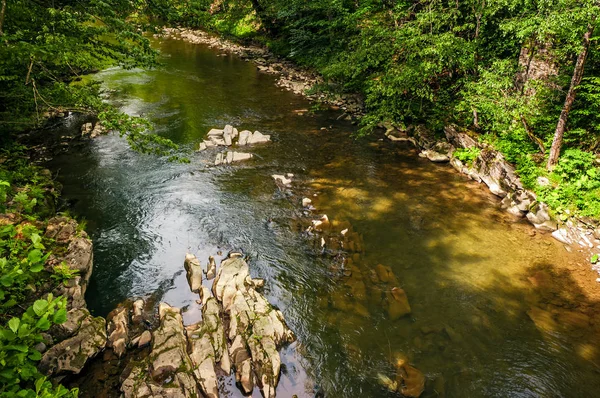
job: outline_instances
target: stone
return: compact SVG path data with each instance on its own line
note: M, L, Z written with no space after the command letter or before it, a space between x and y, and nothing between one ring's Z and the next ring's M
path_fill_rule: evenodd
M252 159L254 154L248 153L232 152L232 155L231 162L238 162Z
M425 387L425 376L420 370L410 365L405 360L399 360L397 366L397 379L398 391L405 397L419 397L423 394Z
M205 397L210 398L215 398L219 397L218 386L218 382L215 370L215 354L208 335L205 331L201 322L200 323L186 327L188 339L188 350L191 361L193 365L193 371L196 378Z
M275 174L271 177L276 181L274 182L278 182L281 184L285 186L290 185L292 182L292 178L287 178L286 176L282 175Z
M224 158L223 153L218 153L216 156L215 160L214 165L217 166L223 163L224 162Z
M561 228L552 232L552 237L554 238L560 242L565 244L570 245L573 243L569 236L568 232L565 228Z
M312 204L312 200L309 198L303 198L302 201L302 206L304 207L308 207Z
M132 370L121 385L121 389L124 398L196 398L200 396L199 392L196 385L196 381L192 375L185 372L180 372L173 375L169 383L165 384L149 379L147 370L143 364L134 366Z
M180 310L165 303L159 303L159 311L160 325L153 333L152 351L150 355L151 371L151 377L156 380L163 380L167 377L175 374L181 369L191 369L191 361L187 354L187 344Z
M206 275L207 280L211 280L215 278L216 274L216 264L215 260L213 256L209 256Z
M140 299L133 301L132 308L132 322L135 324L140 324L143 320L143 318L144 300Z
M477 147L479 146L476 140L471 137L468 133L463 131L459 131L455 126L452 125L444 127L444 131L446 138L450 144L457 148L466 148Z
M205 142L201 142L199 145L199 147L197 151L199 152L203 151L207 149L207 146Z
M108 325L107 327L108 339L107 346L113 348L114 353L120 358L125 354L127 346L129 342L128 334L129 330L129 311L125 306L121 306L110 312L107 318Z
M223 135L226 135L233 136L234 130L233 126L229 125L226 125L223 130Z
M198 259L193 254L187 253L184 261L184 265L186 272L186 277L191 291L195 293L199 292L202 286L202 268L200 263Z
M477 171L482 181L487 185L491 192L500 197L505 197L510 192L523 190L523 186L516 173L515 167L508 163L500 152L486 148L481 150L478 156L473 163L473 166Z
M538 185L542 186L542 187L550 185L550 180L546 177L545 177L539 176L541 177L537 177L536 181Z
M207 136L211 139L214 137L220 138L223 137L224 133L224 130L216 129L212 129L208 132Z
M528 214L527 215L527 219L534 225L538 224L539 225L551 219L548 211L548 207L545 203L539 202L532 206Z
M433 150L423 150L419 155L419 156L424 157L431 161L431 162L438 163L442 163L449 162L450 158L448 155L437 152Z
M241 146L247 145L248 143L249 138L252 136L252 132L251 132L247 130L244 130L239 133L238 143L237 144Z
M287 326L281 312L273 307L260 293L255 290L253 280L250 276L247 263L240 257L231 257L222 262L212 288L214 296L222 306L224 315L229 321L227 337L232 343L230 349L232 362L236 369L236 379L242 385L245 392L250 389L253 383L250 371L253 367L257 383L264 397L273 397L279 378L281 359L277 350L281 345L294 341L296 337ZM247 357L248 348L250 352L251 362Z
M254 390L254 380L252 372L252 367L251 356L244 343L241 335L237 335L230 346L231 360L235 368L235 374L236 382L240 384L244 393L249 394Z
M247 143L248 145L253 144L266 143L270 141L270 136L268 135L264 135L258 131L256 131L248 138Z
M142 348L149 345L151 343L152 339L152 335L150 331L146 330L140 335L137 345L138 348Z
M106 321L100 317L93 318L87 310L83 310L85 315L75 335L49 348L44 354L38 366L38 367L43 374L55 376L73 374L79 374L89 359L94 357L103 350L107 342L106 327Z
M411 313L411 308L406 294L404 290L397 287L395 287L391 289L391 291L386 293L387 302L388 308L387 307L388 315L391 320L396 320L402 317Z

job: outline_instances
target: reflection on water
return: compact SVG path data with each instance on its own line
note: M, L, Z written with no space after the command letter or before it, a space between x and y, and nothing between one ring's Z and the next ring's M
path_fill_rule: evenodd
M166 56L164 69L150 71L110 69L99 76L127 112L147 116L157 125L157 131L191 150L210 128L231 125L272 135L273 144L252 149L255 159L235 167L206 168L215 156L209 151L192 155L190 164L176 164L130 151L122 139L112 136L98 138L83 150L55 159L52 164L76 213L86 218L95 246L95 267L87 298L91 311L104 316L124 298L156 292L171 305L186 307L185 320L192 323L198 316L195 295L189 293L182 268L185 251L193 251L203 261L220 251L241 250L250 256L251 273L267 280L266 295L281 308L300 341L284 351L279 396L382 397L392 394L379 384L378 374L395 378L394 361L404 356L427 376L425 396L477 397L482 396L595 396L600 389L597 300L586 296L563 269L577 267L577 259L549 237L533 234L529 226L510 219L497 208L497 199L445 166L435 165L417 157L413 149L375 140L357 142L348 137L354 126L335 120L339 113L321 112L301 116L293 111L311 107L305 100L275 87L273 77L258 73L252 65L231 57L219 57L204 47L173 41L157 44ZM296 175L294 190L298 195L310 195L319 214L326 213L338 231L350 227L359 243L347 256L342 273L336 259L319 253L299 232L300 198L278 190L270 174L290 172ZM389 307L400 290L408 297L411 314ZM230 396L241 396L229 379L224 387Z

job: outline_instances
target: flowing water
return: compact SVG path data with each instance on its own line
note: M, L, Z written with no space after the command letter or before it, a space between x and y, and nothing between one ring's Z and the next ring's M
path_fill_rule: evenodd
M170 138L187 150L195 148L209 129L231 125L272 135L273 143L251 148L255 159L233 166L205 167L214 160L214 150L191 154L189 164L174 163L131 151L123 139L109 135L93 140L83 149L60 156L52 161L74 213L85 218L94 243L94 271L86 299L93 313L104 316L125 298L153 294L163 301L183 308L186 323L199 319L199 309L182 273L185 251L195 252L204 264L208 256L234 249L247 253L253 276L266 278L266 296L281 309L299 340L282 352L284 366L277 392L280 397L375 397L396 396L381 386L379 374L394 378L394 361L403 354L428 377L424 396L471 397L587 397L600 396L598 322L593 316L598 303L579 290L565 270L587 266L546 235L535 234L526 223L511 218L497 208L499 200L446 165L436 165L418 157L414 149L374 138L356 141L349 137L356 129L350 123L336 120L341 111L294 112L312 107L306 100L276 87L274 77L257 72L254 65L231 56L223 56L206 47L172 40L154 43L162 52L163 67L151 71L110 69L97 76L127 113L146 116L156 125L158 134ZM276 173L294 173L296 193L310 195L319 212L352 227L362 238L364 251L355 257L351 277L341 278L331 270L332 259L319 253L298 230L299 198L281 191L270 176ZM379 263L389 268L410 299L411 315L392 321L369 277ZM242 396L229 378L222 387L225 396Z

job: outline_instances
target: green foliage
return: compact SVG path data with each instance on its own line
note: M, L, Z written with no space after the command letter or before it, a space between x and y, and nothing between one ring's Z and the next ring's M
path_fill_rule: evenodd
M49 175L30 163L25 155L25 148L14 145L1 151L0 157L4 160L0 163L0 202L4 216L0 225L0 331L0 397L42 397L46 398L67 397L77 397L77 390L69 390L61 386L55 386L37 371L37 365L42 355L35 347L43 341L41 333L47 331L53 324L60 324L66 321L66 299L54 298L50 293L35 301L33 295L41 295L40 288L50 278L63 282L77 274L63 264L55 268L53 275L44 270L53 241L44 237L42 229L45 218L55 213L51 205L56 194Z
M559 213L568 210L571 214L575 213L583 216L600 217L600 168L596 162L593 154L576 149L568 149L562 155L558 164L550 176L552 184L546 187L538 187L540 199L547 203Z
M462 162L468 165L468 166L472 166L474 162L477 158L481 152L480 148L474 147L468 148L460 148L454 151L453 156Z
M50 293L46 299L37 300L19 317L12 317L4 326L0 326L0 397L77 397L78 393L76 389L68 390L62 386L54 387L38 370L36 364L42 357L40 352L34 347L43 341L41 333L46 331L54 324L62 324L67 320L66 302L65 298L54 298Z
M58 265L53 267L53 273L51 276L51 278L60 282L66 285L68 281L72 279L78 275L79 271L71 268L67 263L63 261Z

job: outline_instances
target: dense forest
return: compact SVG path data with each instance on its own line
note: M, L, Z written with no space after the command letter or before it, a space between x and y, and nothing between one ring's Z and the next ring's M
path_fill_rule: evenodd
M559 217L569 214L600 218L600 92L600 2L596 0L497 0L413 1L283 0L52 0L0 0L0 138L3 146L0 176L0 198L4 213L21 213L32 222L47 216L45 204L51 182L25 160L24 149L14 143L17 135L42 125L47 118L68 111L88 112L98 116L107 129L119 131L139 151L163 155L177 148L171 141L147 133L151 128L147 121L122 114L101 100L99 85L85 76L115 64L126 68L156 66L156 55L144 33L157 31L163 26L184 26L202 29L244 41L261 43L275 53L321 73L327 83L314 89L330 94L357 93L362 96L367 114L360 122L362 134L371 134L382 122L401 128L422 123L440 134L445 125L454 124L472 131L479 139L501 151L514 164L525 185L536 192ZM77 394L52 385L34 369L40 354L32 348L52 323L64 322L64 303L58 299L38 300L26 309L18 305L41 269L48 253L34 222L30 229L18 230L10 223L0 229L0 306L4 307L0 332L0 396L47 397ZM478 154L467 151L459 155L467 161ZM540 177L546 177L551 183L540 184Z

